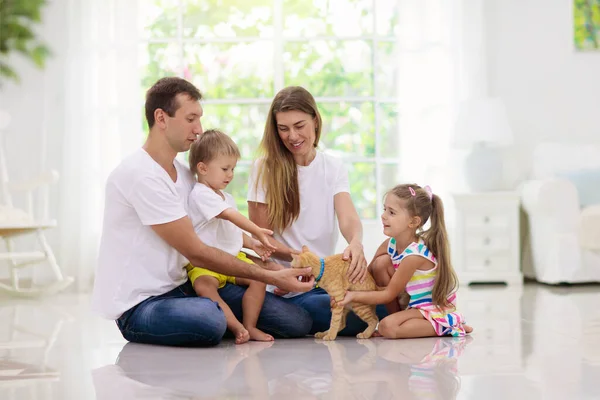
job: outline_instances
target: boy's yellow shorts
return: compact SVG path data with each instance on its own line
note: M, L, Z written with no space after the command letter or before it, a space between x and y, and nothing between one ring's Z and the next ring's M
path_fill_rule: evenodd
M188 276L193 286L196 279L201 276L210 276L215 277L218 281L218 287L219 289L225 286L226 283L236 284L235 276L229 276L222 274L203 268L195 267L190 264L189 263L186 267ZM239 251L237 258L245 262L250 264L254 264L253 261L248 258L245 253Z

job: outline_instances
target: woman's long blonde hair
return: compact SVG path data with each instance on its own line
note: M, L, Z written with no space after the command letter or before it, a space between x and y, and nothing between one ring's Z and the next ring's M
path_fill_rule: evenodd
M396 186L388 192L396 196L404 202L407 210L412 217L419 216L422 224L418 227L418 236L424 239L425 244L437 258L437 274L432 293L432 300L434 305L444 308L453 307L448 301L449 295L458 289L458 279L451 263L448 236L445 224L443 203L440 197L427 191L416 184L402 184ZM419 232L430 217L431 224L429 229Z
M281 232L299 217L300 210L300 197L298 181L298 168L292 154L285 146L278 133L276 117L276 113L296 110L310 115L315 120L316 136L314 147L317 147L321 134L322 120L314 98L307 90L299 86L291 86L283 89L276 95L271 105L268 115L263 136L260 145L260 155L263 161L258 163L256 186L262 184L266 193L266 202L268 206L268 218L269 226L275 231Z

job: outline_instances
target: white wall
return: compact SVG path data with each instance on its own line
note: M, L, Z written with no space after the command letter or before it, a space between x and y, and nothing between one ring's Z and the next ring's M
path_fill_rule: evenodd
M505 101L510 121L516 136L516 153L519 158L522 173L528 173L530 166L529 157L534 146L545 141L591 143L600 144L600 51L584 53L574 51L572 21L572 0L490 0L485 2L486 46L490 95L502 97Z

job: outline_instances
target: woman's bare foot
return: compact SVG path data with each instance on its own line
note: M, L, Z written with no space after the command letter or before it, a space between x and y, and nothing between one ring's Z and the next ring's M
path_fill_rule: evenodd
M262 331L255 327L253 328L248 328L248 329L250 340L257 341L265 342L269 342L274 341L274 337Z
M250 335L248 331L244 326L240 324L239 326L234 329L232 329L232 331L235 337L235 343L238 344L242 344L248 342L250 339Z
M466 325L463 325L464 328L466 333L470 333L474 330L473 329L471 326L464 324Z

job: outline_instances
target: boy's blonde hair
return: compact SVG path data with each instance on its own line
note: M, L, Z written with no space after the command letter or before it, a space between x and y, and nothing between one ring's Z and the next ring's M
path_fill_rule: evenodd
M226 134L216 129L212 129L206 131L197 138L190 147L189 156L189 162L190 170L195 174L197 174L197 164L201 162L207 163L213 160L219 156L232 156L238 159L240 158L240 153L238 148L234 141Z

